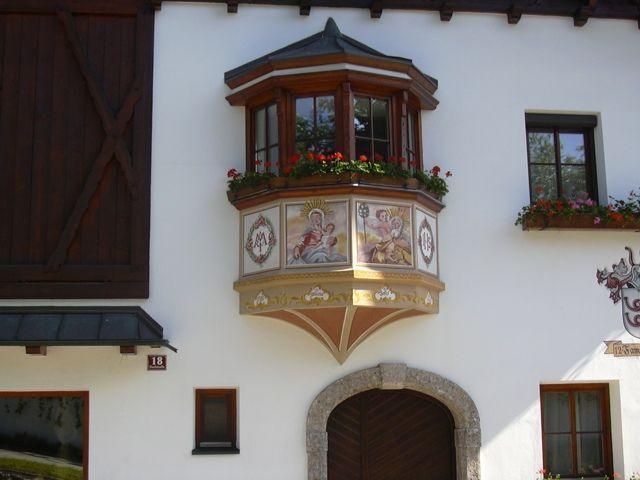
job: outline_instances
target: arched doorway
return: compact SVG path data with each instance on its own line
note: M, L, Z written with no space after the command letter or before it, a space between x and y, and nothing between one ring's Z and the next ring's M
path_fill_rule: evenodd
M480 480L480 453L481 441L480 420L477 408L469 394L457 384L435 373L410 367L404 364L381 364L377 366L354 372L333 382L318 394L312 402L308 412L306 437L308 464L308 480L328 480L328 435L327 428L330 415L341 403L363 392L377 389L391 391L408 390L424 394L438 401L448 409L453 418L454 425L455 465L455 480Z
M327 422L328 444L327 464L328 468L328 480L455 480L454 420L448 408L434 398L422 393L405 389L401 390L387 390L375 389L360 393L340 403L330 414Z

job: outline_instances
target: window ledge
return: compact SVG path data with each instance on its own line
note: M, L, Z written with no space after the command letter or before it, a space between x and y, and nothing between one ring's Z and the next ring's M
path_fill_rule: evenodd
M201 448L199 447L192 450L192 455L211 455L234 454L239 454L240 452L239 448L235 447L213 447Z
M640 220L608 221L609 222L602 221L597 224L596 215L588 214L580 214L569 217L556 217L546 218L538 217L525 219L522 225L522 230L620 230L631 230L640 231Z

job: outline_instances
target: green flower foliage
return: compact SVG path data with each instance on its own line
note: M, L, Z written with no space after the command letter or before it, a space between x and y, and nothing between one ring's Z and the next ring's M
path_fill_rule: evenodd
M635 222L640 221L640 194L632 190L626 199L621 200L610 197L611 203L606 206L598 205L595 201L588 199L567 200L563 199L554 200L540 199L533 203L524 207L518 214L515 225L523 225L531 221L547 221L552 218L569 218L581 215L589 215L594 217L594 224L630 221Z
M309 152L304 155L297 154L289 158L286 163L277 173L268 172L239 172L233 168L227 173L229 190L234 192L246 187L255 187L275 177L296 178L305 178L314 176L351 174L376 176L403 179L415 178L421 186L438 198L443 198L449 191L446 179L440 176L441 169L437 166L426 172L415 169L415 162L409 162L404 158L389 157L388 161L371 160L364 156L360 156L357 160L344 158L340 153L326 155ZM452 172L446 172L444 177L450 177ZM267 170L271 168L270 164L264 166Z

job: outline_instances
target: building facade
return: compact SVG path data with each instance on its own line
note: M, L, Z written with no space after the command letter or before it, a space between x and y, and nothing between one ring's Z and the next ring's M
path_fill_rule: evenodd
M632 2L591 3L540 16L530 8L469 8L397 9L392 2L346 2L350 6L283 5L171 2L70 2L65 10L35 0L18 5L0 0L0 147L3 189L1 261L0 396L0 478L38 478L26 463L1 463L6 456L32 462L35 455L54 457L42 478L139 479L317 479L366 478L528 480L543 467L564 477L600 478L639 471L640 367L633 346L613 356L604 341L634 343L633 331L596 277L597 270L640 255L637 224L606 221L523 229L513 224L521 208L539 199L579 198L578 190L602 206L638 187L640 176L636 137L640 129L640 7ZM420 169L451 171L444 199L404 187L306 185L288 195L276 187L246 199L227 195L227 171L263 167L276 143L274 162L319 146L297 145L296 99L334 95L346 83L355 87L332 107L331 153L341 149L357 159L369 139L368 162L386 140L384 158L406 155L415 131ZM375 208L401 216L409 236L402 262L395 256L403 247L392 233L359 250L361 228L377 229ZM392 102L386 108L388 127L382 136L351 133L359 98ZM245 246L258 215L266 216L276 237L268 269ZM321 210L324 256L320 268L294 248L310 227L313 209ZM279 107L279 138L258 146L256 110ZM301 47L310 64L297 64L301 53L250 63L315 34L320 36ZM420 215L428 216L437 259L420 249ZM16 433L37 435L44 429L49 450L40 450ZM334 278L352 273L343 304L329 298L343 286ZM638 273L624 284L631 314ZM271 309L274 296L299 295L302 307L289 298ZM393 304L411 295L420 297L421 307ZM413 111L421 128L403 134ZM344 438L350 420L355 422L354 445ZM358 223L359 208L368 202L373 210ZM166 362L166 371L148 370L151 361ZM356 303L356 292L369 292L368 302ZM344 78L326 79L327 72L347 72Z

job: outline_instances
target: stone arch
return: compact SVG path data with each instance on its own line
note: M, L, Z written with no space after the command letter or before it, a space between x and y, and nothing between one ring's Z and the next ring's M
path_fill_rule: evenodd
M447 379L434 373L409 367L404 364L380 364L380 365L350 374L332 383L315 397L308 412L306 441L308 462L308 480L327 480L327 465L328 435L326 429L328 418L333 409L346 399L363 391L374 389L408 389L424 393L442 402L450 411L453 416L455 425L455 440L457 480L480 480L480 456L481 436L479 414L474 402L464 389Z

